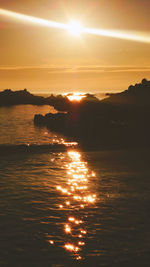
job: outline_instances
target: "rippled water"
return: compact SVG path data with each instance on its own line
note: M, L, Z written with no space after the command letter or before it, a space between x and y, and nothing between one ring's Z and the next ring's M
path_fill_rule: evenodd
M0 154L0 266L13 266L17 267L36 266L48 267L55 266L149 266L150 238L150 232L149 228L150 222L149 206L150 200L150 151L139 150L135 151L115 151L87 152L69 148L66 152L24 153ZM10 142L33 142L34 138L32 121L34 109L40 113L39 109L45 108L28 106L22 113L22 118L27 115L26 119L15 118L18 128L20 123L24 129L29 122L27 135L21 135L19 130L15 140L15 133ZM43 133L37 131L36 141L41 139L45 141ZM12 136L8 126L6 136ZM8 120L7 125L11 125L13 133L12 122ZM9 108L5 109L7 117ZM51 137L52 133L47 134Z
M53 133L51 133L46 130L46 128L39 128L35 127L33 123L33 119L35 114L41 114L45 115L45 114L50 112L54 113L56 112L52 107L48 106L44 106L22 105L17 105L19 106L1 107L0 108L0 144L45 144L53 142L51 141L57 136Z

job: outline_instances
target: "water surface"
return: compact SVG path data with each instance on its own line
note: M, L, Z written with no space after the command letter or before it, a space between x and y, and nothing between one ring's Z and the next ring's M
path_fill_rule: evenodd
M34 116L36 114L42 114L44 115L49 112L53 113L57 112L53 109L54 108L47 105L43 106L23 105L17 105L19 106L1 107L0 108L0 144L48 144L52 142L53 141L51 140L56 138L56 134L47 131L46 128L36 128L33 122Z
M149 266L150 238L150 232L149 228L150 222L149 208L150 198L150 154L148 150L109 151L89 152L69 147L66 152L56 151L44 151L40 153L28 152L0 154L0 266L30 267L71 266L141 266ZM0 136L1 144L34 144L51 143L54 136L61 141L62 137L50 132L45 136L46 129L34 129L33 120L34 113L47 113L47 107L20 106L0 109L0 117L1 129Z

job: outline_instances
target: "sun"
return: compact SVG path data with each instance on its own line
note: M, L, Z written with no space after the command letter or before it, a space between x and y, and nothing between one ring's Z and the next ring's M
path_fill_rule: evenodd
M76 101L79 102L83 100L84 97L85 99L85 95L81 93L74 93L66 95L68 99L72 102L72 101Z
M82 32L83 28L80 23L81 22L75 21L71 21L68 25L68 27L69 33L73 35L74 36L80 36Z

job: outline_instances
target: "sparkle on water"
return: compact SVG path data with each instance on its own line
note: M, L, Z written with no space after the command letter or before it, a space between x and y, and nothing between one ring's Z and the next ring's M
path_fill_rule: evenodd
M69 214L66 222L64 222L64 231L66 235L66 239L64 241L64 246L65 250L70 251L76 260L80 260L84 257L80 254L82 253L82 248L86 243L85 241L87 232L86 227L86 223L77 212L73 212L76 210L80 211L81 210L88 207L90 205L94 205L96 201L96 194L90 192L90 188L88 188L88 184L90 177L95 177L95 173L89 170L87 166L87 162L84 162L81 158L80 152L76 151L68 151L69 163L65 166L67 175L66 186L57 185L56 189L62 194L64 195L67 200L60 204L59 203L59 208L63 210L67 208L69 210Z

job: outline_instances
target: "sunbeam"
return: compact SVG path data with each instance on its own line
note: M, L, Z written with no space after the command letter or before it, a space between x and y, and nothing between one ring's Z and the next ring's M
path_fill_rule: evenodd
M46 27L62 29L69 31L72 34L77 36L82 34L81 33L91 34L93 35L102 36L120 39L138 42L145 43L150 43L150 35L145 33L133 32L112 30L106 29L98 29L81 27L79 23L73 24L68 23L68 24L43 19L34 17L7 10L3 9L0 9L0 15L21 21L26 23L30 23L43 26Z

